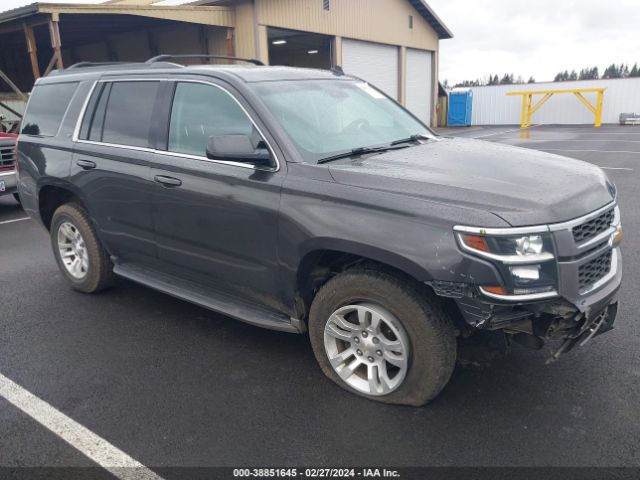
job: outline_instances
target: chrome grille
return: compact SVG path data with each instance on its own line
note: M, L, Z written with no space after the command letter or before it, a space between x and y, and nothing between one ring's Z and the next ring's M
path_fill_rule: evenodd
M7 146L0 146L0 168L14 167L15 163L15 149L14 145L9 145Z
M581 290L591 285L599 280L607 274L611 270L612 251L610 250L590 261L580 266L578 270L578 285Z
M607 230L613 221L614 219L614 210L613 208L580 225L573 227L572 231L574 239L576 243L581 243Z

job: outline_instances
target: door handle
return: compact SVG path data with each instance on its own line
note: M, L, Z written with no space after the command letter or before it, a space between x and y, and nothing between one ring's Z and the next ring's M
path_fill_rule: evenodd
M159 175L158 175L154 177L155 181L167 187L177 187L182 185L182 181L181 180L177 178Z
M96 163L92 161L88 160L84 160L80 159L82 160L77 160L76 164L85 170L93 169L97 167Z

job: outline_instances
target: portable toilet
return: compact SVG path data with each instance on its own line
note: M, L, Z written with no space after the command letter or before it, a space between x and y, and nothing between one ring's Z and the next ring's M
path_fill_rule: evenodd
M449 93L449 101L447 122L448 126L470 126L472 118L472 96L473 92L469 89L463 90L456 90Z

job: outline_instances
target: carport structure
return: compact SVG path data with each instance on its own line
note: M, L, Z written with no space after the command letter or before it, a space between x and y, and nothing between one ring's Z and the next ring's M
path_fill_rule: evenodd
M0 92L10 89L11 95L1 94L0 101L15 98L24 98L22 92L29 92L36 79L47 74L54 68L60 69L73 63L89 60L95 62L142 61L160 53L200 53L216 55L234 55L233 29L235 12L231 8L223 6L191 6L169 7L126 1L94 5L74 5L54 3L36 3L0 14L0 76Z

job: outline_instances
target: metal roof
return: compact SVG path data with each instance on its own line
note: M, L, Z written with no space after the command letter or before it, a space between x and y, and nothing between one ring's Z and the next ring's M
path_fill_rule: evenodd
M225 26L233 26L234 20L233 10L222 6L198 6L190 5L168 6L141 4L125 4L119 3L85 4L53 3L44 3L39 2L0 13L0 24L16 20L41 13L96 14L110 14L133 15L202 24Z
M438 34L439 38L444 39L452 38L453 34L440 18L435 13L427 3L423 0L408 0L414 7L427 21L434 29Z

